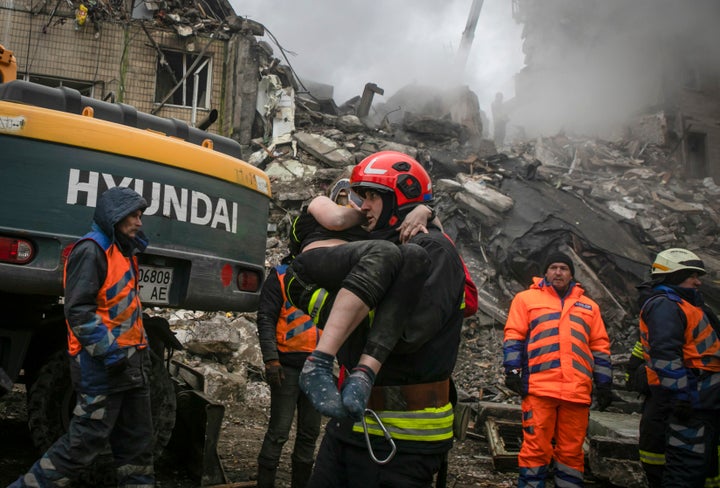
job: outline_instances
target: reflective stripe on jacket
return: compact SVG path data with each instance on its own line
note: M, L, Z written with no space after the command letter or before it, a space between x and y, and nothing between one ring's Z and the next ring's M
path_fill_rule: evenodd
M440 441L452 439L454 417L452 404L449 403L442 407L411 411L377 411L376 413L386 429L393 439L425 442ZM367 432L372 435L383 436L383 432L376 420L371 416L366 416ZM356 422L353 426L353 432L363 432L363 426L361 422Z
M90 232L77 242L87 239L95 241L104 251L107 259L107 272L105 280L97 294L95 315L91 323L76 325L90 340L91 345L86 346L91 356L105 356L111 353L117 354L119 350L136 346L142 348L147 346L142 320L142 309L139 297L138 282L138 266L136 257L125 257L118 247L105 235L99 232ZM68 350L71 356L76 356L84 347L76 335L76 331L68 324ZM65 270L64 283L67 271Z
M640 336L642 344L649 386L664 388L673 392L676 399L691 401L697 407L701 407L696 402L715 404L714 400L708 398L703 401L703 394L720 388L720 341L702 308L691 304L669 288L661 286L664 294L655 295L644 303L640 315ZM674 303L679 314L674 316L668 312L667 304ZM659 307L660 312L653 313L652 307ZM710 405L704 405L703 408L717 408Z
M287 265L281 265L276 267L283 303L276 326L276 331L277 349L281 352L312 352L316 347L322 332L315 324L310 316L301 310L291 304L286 295L284 280L287 269Z
M517 294L512 302L504 331L504 366L507 372L513 369L522 370L523 388L534 395L550 397L590 405L593 379L597 385L608 385L612 382L609 340L598 305L592 300L584 295L584 291L578 283L571 283L571 288L564 298L559 297L554 288L543 279L536 277L529 289Z

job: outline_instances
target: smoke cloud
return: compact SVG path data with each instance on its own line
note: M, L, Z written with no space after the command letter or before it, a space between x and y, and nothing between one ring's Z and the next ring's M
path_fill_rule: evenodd
M515 108L510 125L524 128L527 135L553 134L560 130L585 134L606 134L636 115L654 110L673 109L668 104L679 92L679 88L695 85L699 91L704 80L713 79L716 86L720 67L720 30L716 27L720 14L720 2L709 0L692 0L680 2L669 0L541 0L520 1L525 22L524 43L527 65L517 77Z
M285 2L281 0L233 0L233 6L237 14L260 22L275 36L282 47L297 54L288 58L300 77L334 86L334 99L339 104L361 94L366 82L375 83L386 92L383 96L376 95L375 101L381 103L407 84L427 85L444 88L467 84L479 97L482 109L489 113L490 104L496 92L503 91L508 99L514 92L513 76L522 68L521 26L512 19L510 0L484 0L464 73L459 73L455 62L457 53L473 0L392 0L384 2L313 0L301 2ZM274 46L276 57L281 57L278 47Z

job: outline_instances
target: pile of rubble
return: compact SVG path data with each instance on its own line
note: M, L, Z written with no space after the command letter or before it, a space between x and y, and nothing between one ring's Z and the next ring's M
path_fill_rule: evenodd
M504 387L502 367L502 330L512 296L528 286L550 248L558 248L573 256L577 279L601 306L612 344L617 390L611 412L637 412L639 398L623 391L622 368L637 337L637 308L634 288L646 278L653 255L664 247L687 247L701 256L710 272L704 280L704 292L711 307L720 304L717 282L719 264L717 244L720 189L710 180L686 179L671 147L633 139L610 141L561 135L513 144L498 152L491 141L462 137L470 133L449 117L440 117L424 114L405 114L399 122L378 124L351 114L334 115L315 111L309 104L297 103L292 119L301 129L287 123L288 105L284 106L286 132L278 134L266 129L245 157L269 175L274 193L269 215L266 266L276 265L288 254L287 239L291 221L314 195L322 194L337 178L349 175L350 168L372 152L397 149L421 161L433 177L436 209L445 229L458 246L479 289L480 312L463 324L461 351L453 377L464 399L514 404L520 399ZM268 390L261 381L263 368L257 340L254 314L196 313L181 311L157 311L166 314L186 348L184 360L205 371L209 393L220 400L268 404ZM627 465L622 462L619 473L625 473ZM428 130L438 131L429 138ZM263 120L273 123L272 115Z

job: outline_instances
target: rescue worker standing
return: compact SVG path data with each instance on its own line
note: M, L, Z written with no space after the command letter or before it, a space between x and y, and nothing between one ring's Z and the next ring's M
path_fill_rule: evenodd
M321 415L300 389L299 376L307 356L315 349L321 333L310 316L293 306L285 295L284 282L288 265L283 264L272 269L262 287L257 315L257 324L261 351L265 365L266 379L271 389L271 406L269 423L258 458L257 488L270 488L275 486L276 473L283 447L287 440L297 410L296 438L292 454L292 488L304 488L310 476L314 460L315 444L320 431Z
M116 465L118 486L154 487L153 452L153 430L148 382L151 364L147 338L143 325L141 304L139 298L137 253L144 251L148 243L141 230L141 215L148 205L144 198L129 188L114 187L104 192L98 200L91 232L82 237L73 247L66 262L64 275L65 295L64 309L68 330L68 342L71 376L77 395L77 404L67 431L29 470L9 487L51 487L68 485L81 468L88 466L105 448L109 441Z
M408 314L405 327L376 376L367 406L374 412L364 417L367 429L364 434L363 423L348 417L331 419L327 426L309 485L313 487L343 487L394 486L406 488L432 486L434 475L440 471L453 442L453 409L450 399L450 376L454 367L459 347L465 279L463 264L452 242L430 223L427 233L418 233L400 248L412 246L416 253L427 254L429 274L416 301L416 307ZM412 208L432 199L431 178L417 161L400 152L386 151L368 156L353 169L350 188L364 199L361 209L366 215L371 238L398 241L398 227ZM348 371L357 364L372 329L361 327L356 329L340 349L336 358ZM384 299L379 306L378 315L385 303Z
M503 352L507 386L522 396L523 443L518 457L519 471L518 487L543 488L550 471L551 460L555 460L555 486L582 487L584 468L583 444L587 431L594 379L598 406L603 411L611 402L611 371L609 339L597 303L584 295L584 290L574 279L574 266L571 259L565 253L553 252L546 258L543 278L536 277L529 289L518 293L513 299L504 331Z
M650 394L646 398L641 419L639 445L641 458L650 486L694 488L704 487L707 479L718 478L718 437L720 433L720 325L714 313L705 306L699 289L701 285L700 276L705 274L704 263L693 253L685 249L673 248L658 253L652 265L650 281L640 285L640 333Z

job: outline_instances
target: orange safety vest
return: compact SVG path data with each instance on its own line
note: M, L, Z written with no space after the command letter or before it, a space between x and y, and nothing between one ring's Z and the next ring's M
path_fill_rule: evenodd
M283 300L283 306L280 311L280 313L276 327L276 339L278 351L286 353L289 352L314 352L323 330L317 328L311 317L301 310L291 304L286 295L284 280L287 266L281 265L276 268L277 273Z
M597 303L585 296L582 288L577 282L565 298L561 299L553 287L536 277L530 288L517 294L511 305L504 331L504 343L524 343L524 354L523 375L527 375L528 390L532 395L549 397L577 403L590 404L594 376L600 376L609 381L611 377L609 340Z
M85 239L91 239L98 243L104 250L107 258L107 273L106 278L97 295L96 300L97 308L95 313L98 326L104 325L113 337L119 348L136 347L143 348L147 347L147 340L144 331L142 319L142 306L139 298L138 281L138 265L136 256L130 258L123 255L119 248L103 234L96 232L91 232L82 238L79 242ZM68 322L68 351L71 356L76 356L83 347L73 332ZM67 262L64 271L63 285L65 286L67 274Z
M682 363L674 366L716 372L720 372L720 343L707 317L701 308L693 305L676 295L679 301L674 300L686 318L686 326L684 334L684 343L682 353ZM651 364L648 327L641 311L640 318L640 338L643 345L643 354L646 364L648 384L657 386L663 384L655 370L647 365Z

